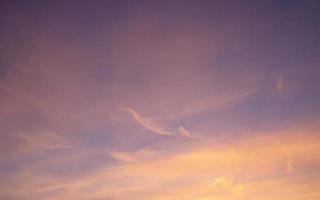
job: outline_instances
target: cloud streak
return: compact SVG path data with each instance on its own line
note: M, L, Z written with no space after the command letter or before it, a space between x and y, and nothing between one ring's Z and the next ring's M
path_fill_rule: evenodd
M140 150L133 152L116 151L116 150L107 152L109 153L107 154L114 159L121 162L135 162L139 161L143 159L147 159L153 157L155 153L155 152L148 149L140 149Z
M72 148L72 145L68 142L67 142L65 138L54 133L49 131L44 131L46 132L43 132L35 134L19 134L15 137L22 139L22 140L24 143L32 148L34 148L40 150L60 149L63 149Z
M184 127L180 126L177 131L169 131L159 127L160 126L153 122L149 119L141 116L142 115L135 110L131 108L127 107L120 106L119 109L122 111L124 111L130 114L133 119L139 124L146 129L156 134L168 136L173 136L178 135L191 138L192 137L190 132L186 129Z

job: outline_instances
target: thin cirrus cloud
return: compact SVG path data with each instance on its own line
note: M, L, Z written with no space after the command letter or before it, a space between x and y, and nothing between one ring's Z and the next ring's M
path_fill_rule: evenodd
M16 137L22 140L25 144L30 146L32 148L38 149L38 150L63 149L68 148L72 148L72 146L64 137L60 136L59 135L49 131L45 131L37 134L18 134Z
M185 137L192 137L190 132L186 129L180 125L177 131L169 131L159 127L156 123L152 122L151 119L146 118L141 116L142 115L135 110L131 108L127 107L120 106L119 109L122 111L124 111L130 114L132 118L133 119L139 124L146 129L156 134L168 136L172 136L179 135Z
M155 152L149 149L140 149L134 152L129 152L113 150L114 151L108 151L108 155L114 159L121 162L136 162L143 159L147 159L152 157L155 156Z
M198 115L205 112L211 112L234 106L253 97L257 92L253 89L243 89L243 91L227 91L209 98L199 99L193 100L186 103L182 103L182 106L177 104L171 113L163 113L163 116L157 117L160 119L175 121L179 119ZM123 106L118 106L119 110L126 112L131 115L132 119L146 129L156 134L170 136L179 135L184 137L193 138L197 137L184 127L180 126L174 131L168 130L160 126L156 123L154 119L147 118L142 116L139 112L132 108Z
M285 92L286 88L287 88L287 86L284 79L282 77L278 77L276 80L275 86L277 91L277 92L281 93Z
M201 113L219 111L236 105L249 99L253 97L257 94L257 90L253 89L243 88L240 90L226 89L226 91L208 97L206 97L210 95L205 95L205 97L196 99L192 101L188 101L187 103L183 103L179 105L176 105L174 112L167 114L167 118L175 120L181 118L185 118L201 114Z

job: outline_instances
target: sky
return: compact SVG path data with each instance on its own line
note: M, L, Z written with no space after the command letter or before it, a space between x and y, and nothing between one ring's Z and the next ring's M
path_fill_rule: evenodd
M5 0L0 2L0 199L7 200L276 200L319 200L320 196L320 39L319 13L320 3L316 0L238 0L191 0L101 1L68 1L54 0L39 1Z

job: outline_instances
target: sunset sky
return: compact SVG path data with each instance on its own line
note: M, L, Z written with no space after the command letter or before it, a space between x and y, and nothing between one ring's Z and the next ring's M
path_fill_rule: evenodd
M0 2L0 200L320 200L320 0L144 0L118 1L100 0L46 0L42 1L4 0Z

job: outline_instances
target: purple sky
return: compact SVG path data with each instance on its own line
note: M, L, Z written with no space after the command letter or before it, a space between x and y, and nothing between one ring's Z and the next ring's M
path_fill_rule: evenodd
M268 200L272 199L291 200L315 200L320 198L320 155L320 122L320 50L319 1L314 0L224 1L159 1L21 1L13 0L0 2L0 199L9 200L223 200Z

